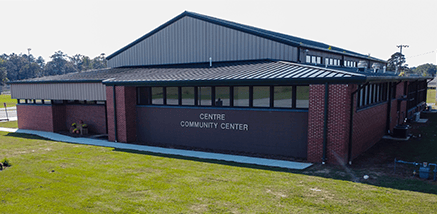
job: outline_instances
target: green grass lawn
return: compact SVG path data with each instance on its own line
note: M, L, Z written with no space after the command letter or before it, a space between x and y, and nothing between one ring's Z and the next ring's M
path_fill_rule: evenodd
M0 208L2 213L124 213L132 212L149 213L407 213L434 213L437 206L437 195L415 191L414 187L398 188L390 188L369 184L317 176L311 170L296 173L221 162L195 160L171 156L165 156L117 150L109 148L62 143L43 139L30 135L0 132L0 159L8 158L12 166L0 172ZM435 183L421 182L435 188Z
M6 103L7 107L11 107L16 106L17 102L17 100L15 99L11 99L11 95L0 95L0 108L4 108L4 103Z
M435 103L436 91L436 89L428 89L427 92L427 98L426 103Z
M11 128L18 128L18 126L17 121L9 121L7 122L0 122L0 127Z

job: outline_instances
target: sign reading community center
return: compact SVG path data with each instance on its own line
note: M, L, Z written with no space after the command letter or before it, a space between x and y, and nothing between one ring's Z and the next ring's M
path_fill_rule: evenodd
M248 131L249 129L249 125L245 123L232 123L226 122L226 114L222 113L223 114L218 114L200 113L199 116L200 121L192 121L186 120L180 121L180 126L186 128L190 128L211 129L234 130L243 131Z

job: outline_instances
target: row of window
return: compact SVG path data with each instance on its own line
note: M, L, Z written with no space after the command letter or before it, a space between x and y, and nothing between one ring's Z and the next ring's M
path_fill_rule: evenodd
M339 59L329 58L325 58L325 65L327 65L340 66L340 61Z
M322 57L318 56L307 55L306 58L306 63L315 64L322 64ZM325 60L324 64L326 65L339 66L341 65L341 61L340 59L330 58L326 57ZM343 66L348 67L355 67L357 66L357 62L353 61L345 60L343 62Z
M357 62L355 61L344 60L344 66L347 67L357 67Z
M317 64L321 64L322 62L322 60L320 56L313 56L307 55L306 58L306 63Z
M378 84L369 84L364 87L359 91L358 92L358 108L362 108L379 103L387 101L389 97L394 100L396 93L396 87L391 87L393 88L391 93L391 97L389 94L389 87L396 83L380 83Z
M20 104L62 104L77 104L96 105L100 105L105 104L105 101L95 101L77 100L53 100L35 99L17 99L17 102Z
M137 87L137 105L170 105L195 106L237 107L284 108L308 108L309 104L309 86L210 86L206 87Z
M409 86L408 84L408 88L407 101L408 99L407 105L407 109L410 109L416 106L420 103L422 102L426 102L427 90L427 85L426 81L418 81L416 82L410 82ZM405 88L407 88L406 85Z

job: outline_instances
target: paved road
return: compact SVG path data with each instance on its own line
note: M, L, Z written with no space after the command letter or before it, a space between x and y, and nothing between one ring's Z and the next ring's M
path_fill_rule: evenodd
M6 111L9 119L10 120L17 120L17 116L16 107L10 107L5 110L4 106L3 108L0 108L0 120L4 120L7 119L6 115Z

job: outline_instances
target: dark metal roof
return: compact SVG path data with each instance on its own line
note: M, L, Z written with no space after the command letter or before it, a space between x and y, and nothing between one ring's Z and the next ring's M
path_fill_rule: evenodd
M340 67L332 68L321 67L304 64L300 64L282 61L260 60L254 61L214 62L212 67L207 63L137 67L111 68L75 73L9 82L10 84L31 83L67 83L101 82L107 85L158 85L162 86L201 85L257 85L298 84L312 84L331 83L346 84L351 83L359 84L371 81L390 81L424 79L428 79L425 77L400 77L392 73L359 72L356 68L344 68Z
M207 64L197 65L193 67L145 68L132 68L126 71L125 75L119 76L102 82L105 84L110 85L205 85L235 85L256 84L260 85L279 84L300 84L334 82L346 82L365 81L365 75L346 72L293 63L280 61L272 61L264 60L262 61L255 61L224 63L214 63L212 68Z
M266 30L250 26L237 23L216 18L191 12L186 11L179 15L143 36L131 43L117 51L107 57L108 60L112 58L131 47L156 33L157 32L171 24L184 17L187 16L233 29L251 34L258 36L289 45L315 49L330 52L335 52L341 54L347 55L374 60L377 61L384 62L386 61L372 57L354 52L344 49L318 42L288 35Z

